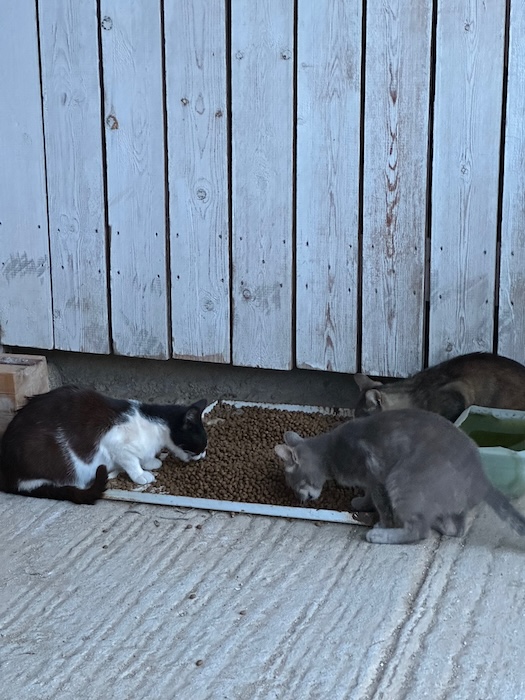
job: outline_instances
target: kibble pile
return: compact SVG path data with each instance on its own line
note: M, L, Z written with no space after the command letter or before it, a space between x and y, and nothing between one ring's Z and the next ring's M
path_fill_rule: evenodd
M155 471L156 481L147 487L146 491L201 498L292 506L303 506L285 482L283 465L274 452L274 445L283 442L284 431L293 430L306 438L329 430L348 419L340 416L253 407L234 408L230 405L218 403L204 419L208 435L207 458L197 462L184 463L169 455L160 469ZM336 510L350 511L350 501L356 492L328 481L319 500L305 504L310 507ZM110 488L130 489L137 488L124 473L108 484Z

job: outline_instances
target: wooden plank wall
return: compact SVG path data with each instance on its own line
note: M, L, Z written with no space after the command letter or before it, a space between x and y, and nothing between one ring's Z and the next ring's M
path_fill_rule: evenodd
M116 0L4 0L0 5L0 62L0 126L0 344L158 358L171 357L287 370L294 366L337 372L363 371L380 376L405 376L428 364L469 351L493 350L525 362L525 198L525 88L525 10L517 0L421 0L409 9L401 0L327 0L323 3L279 0L141 0L125 6Z
M163 358L169 357L168 332L168 297L166 255L165 167L161 14L158 0L123 3L118 0L101 0L101 35L107 177L112 335L114 352L119 354Z
M104 182L102 135L100 126L101 110L99 83L99 54L97 32L98 25L96 0L80 3L75 0L50 0L39 5L40 46L42 70L44 121L47 172L49 235L52 269L54 348L106 354L110 351L106 281L107 271ZM44 313L49 316L47 307Z
M525 299L525 118L525 40L525 4L513 1L510 12L507 97L506 108L506 124L504 152L505 174L503 182L503 198L501 232L501 265L499 295L498 334L498 352L522 360L525 356L523 299Z
M471 351L491 351L494 343L494 323L497 259L499 181L499 163L503 85L505 20L505 3L498 0L475 2L471 0L441 0L438 6L436 47L436 85L433 141L431 246L429 348L429 362Z
M1 342L12 342L22 346L53 347L53 331L45 168L36 12L34 0L5 0L0 7L0 93L0 130L0 301L2 312L0 316Z
M236 0L232 4L231 34L232 150L232 306L233 310L232 357L234 364L289 369L293 364L292 329L292 242L293 191L292 172L294 27L293 4L286 0Z
M298 7L297 90L297 206L296 271L296 354L298 367L353 372L359 364L358 349L359 225L359 191L362 37L362 8L360 4L337 0L321 3L300 0Z
M171 330L174 355L181 358L228 363L231 357L230 334L230 264L228 154L228 125L226 15L224 4L207 0L185 0L178 3L165 3L166 84L168 173L170 222Z
M428 133L432 8L429 2L416 3L408 13L403 0L369 0L367 20L366 83L364 125L363 211L362 364L370 374L405 375L423 364L424 355L426 202L427 192Z

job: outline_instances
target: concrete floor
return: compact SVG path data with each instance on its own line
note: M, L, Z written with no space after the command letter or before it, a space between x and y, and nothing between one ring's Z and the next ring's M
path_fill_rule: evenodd
M523 700L525 693L524 651L525 543L485 506L478 509L467 535L461 539L433 537L420 545L376 546L363 541L364 527L299 521L108 501L90 507L0 494L3 530L0 554L0 700L130 700L327 700ZM516 503L525 513L525 498Z

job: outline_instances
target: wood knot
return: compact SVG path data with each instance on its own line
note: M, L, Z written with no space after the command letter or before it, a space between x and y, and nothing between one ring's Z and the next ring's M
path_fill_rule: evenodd
M119 128L119 124L117 119L114 114L110 114L106 119L106 123L108 127L112 130L120 129Z

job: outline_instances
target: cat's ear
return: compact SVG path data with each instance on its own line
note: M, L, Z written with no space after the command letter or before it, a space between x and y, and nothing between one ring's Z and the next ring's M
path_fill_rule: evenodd
M294 449L285 444L280 444L276 446L275 445L274 450L278 457L283 461L286 472L294 472L295 466L298 462L296 454Z
M295 432L291 431L287 431L284 435L284 440L286 444L291 447L294 447L305 439Z
M360 391L362 391L373 388L382 386L382 383L377 381L373 380L364 374L358 373L354 375L354 379Z
M289 463L292 459L292 452L291 448L284 444L279 444L274 447L275 454L284 462Z
M201 421L201 416L204 409L207 405L207 400L203 399L193 404L187 409L184 421L185 424L199 424Z
M381 410L382 406L382 394L380 390L376 389L369 389L365 394L365 405L367 409Z

